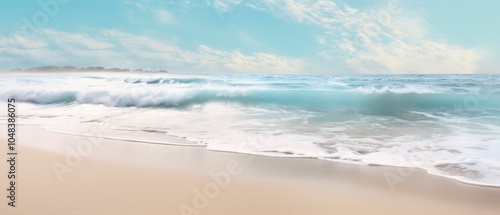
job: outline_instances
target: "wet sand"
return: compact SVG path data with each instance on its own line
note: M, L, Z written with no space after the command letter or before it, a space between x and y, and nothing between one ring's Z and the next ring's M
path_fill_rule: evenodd
M416 169L355 165L308 158L279 158L210 151L202 147L178 146L93 138L55 133L33 126L18 126L18 146L16 208L7 207L7 197L1 201L0 214L104 215L115 214L125 215L140 214L250 214L254 215L273 214L436 214L497 214L500 209L500 189L471 185L432 175ZM7 166L2 162L0 179L3 196L7 196ZM3 161L6 157L6 139L2 134L0 152ZM0 126L3 131L5 126Z

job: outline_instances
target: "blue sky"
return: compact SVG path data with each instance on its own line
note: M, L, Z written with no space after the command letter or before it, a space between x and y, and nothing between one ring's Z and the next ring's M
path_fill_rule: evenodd
M496 27L499 19L500 1L405 0L373 1L345 0L199 0L165 0L123 0L85 0L19 0L0 2L0 69L23 68L47 65L101 66L126 68L163 69L179 73L203 73L208 72L231 73L494 73L500 64L496 61L500 56L500 28Z

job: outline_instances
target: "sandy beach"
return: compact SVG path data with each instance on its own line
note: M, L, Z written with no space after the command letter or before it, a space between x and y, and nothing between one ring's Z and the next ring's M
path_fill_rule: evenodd
M81 1L59 0L20 1L0 1L0 120L0 215L500 215L500 30L496 29L500 1L425 1L403 0L378 1L344 0L204 0L164 0Z
M80 215L117 214L499 214L500 189L470 185L444 178L430 175L420 170L399 169L388 167L354 165L308 158L279 158L210 151L202 147L162 145L104 139L100 143L85 151L77 151L80 157L71 154L72 149L79 150L78 146L86 137L54 133L35 126L19 126L18 182L16 208L10 208L4 200L0 208L1 214L62 214ZM396 177L396 182L388 182L387 175ZM2 177L2 188L7 184L6 177ZM4 156L6 147L1 147L0 153ZM7 172L6 166L2 166L2 172ZM69 169L61 169L62 165ZM2 138L3 146L6 141Z

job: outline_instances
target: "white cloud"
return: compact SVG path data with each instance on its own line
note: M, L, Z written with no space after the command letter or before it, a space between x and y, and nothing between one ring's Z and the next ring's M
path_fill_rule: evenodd
M372 73L472 73L485 70L477 65L485 61L485 53L481 50L463 47L433 38L421 16L403 8L400 1L395 0L377 7L356 9L340 1L330 0L259 0L246 3L241 0L206 0L207 4L215 8L219 14L230 12L239 5L261 11L268 11L278 18L295 23L317 26L322 30L316 33L316 40L321 49L317 54L327 60L322 65L334 65L339 68L324 68L320 70L312 63L306 66L303 60L266 53L245 53L239 50L220 50L200 44L195 50L186 50L172 42L168 42L147 36L136 35L110 30L92 34L77 34L44 29L45 38L32 38L28 39L16 34L0 38L0 57L3 65L18 66L20 61L29 65L72 64L85 66L100 65L111 67L121 67L142 68L148 65L162 64L174 71L207 72L285 72L289 73L304 72L307 66L314 68L316 73L330 69L334 71ZM145 11L152 11L154 16L163 23L173 24L173 17L169 10L153 8L149 0L143 0L138 3L129 3ZM241 40L256 47L259 42L241 33ZM182 1L190 7L196 7L189 1ZM486 70L492 71L493 66L489 66Z
M39 66L44 65L100 66L126 68L140 68L147 69L154 65L175 72L195 72L199 73L212 72L230 73L234 72L247 73L293 73L302 72L303 63L299 60L267 53L258 53L246 54L238 50L227 51L215 49L205 45L199 45L196 50L186 50L173 43L147 36L135 35L115 30L105 30L95 34L79 34L43 29L44 37L29 38L30 43L26 43L27 39L17 34L0 38L0 58L2 62L13 67L23 64ZM27 48L28 44L34 44Z
M172 0L127 0L122 3L135 9L127 11L130 21L137 21L136 16L142 16L146 14L146 13L152 15L152 17L161 23L166 24L176 24L174 14L178 13L182 13L189 9L197 7L200 3L198 1L194 0L170 1ZM136 9L140 9L138 11Z
M477 51L465 49L457 46L452 46L442 42L428 41L420 41L416 44L412 44L401 40L396 40L386 44L371 44L366 48L353 56L353 57L346 62L358 71L366 73L402 72L407 73L428 73L432 74L439 73L472 73L478 70L477 65L481 57Z
M245 5L253 9L260 11L265 11L266 9L255 5L250 3L246 3Z
M213 49L207 46L202 45L198 47L198 53L204 57L199 58L200 64L204 67L209 68L215 71L219 70L223 68L228 71L231 71L239 73L244 73L250 71L250 70L255 73L292 73L303 72L301 62L298 60L291 59L281 56L265 53L255 53L251 55L245 55L240 50L230 52ZM218 72L225 72L223 69Z
M64 48L62 49L69 48L76 48L85 50L88 49L93 50L108 49L113 47L113 44L101 38L95 38L87 37L83 35L75 33L71 33L56 31L48 29L44 29L44 35L52 39L55 44L56 42L58 46ZM47 43L44 41L38 41L41 43Z
M216 0L212 1L208 0L207 3L210 6L214 7L217 11L218 13L221 12L226 12L224 13L230 12L237 6L242 3L242 0Z
M482 57L479 50L449 44L445 42L431 38L421 17L408 10L404 10L402 1L394 0L377 7L360 9L354 8L340 1L330 0L262 0L252 2L251 8L257 8L266 10L281 19L302 24L315 25L322 28L323 32L316 36L319 45L323 48L318 54L328 60L343 61L350 71L371 73L473 73L478 71L478 64ZM236 7L234 3L230 7ZM237 0L237 4L242 2Z
M153 11L157 20L165 24L172 24L173 22L173 16L170 12L165 9L158 9Z
M125 2L124 0L124 4L127 5L129 5L134 6L142 10L145 10L146 8L143 2L139 1L126 0Z
M221 20L223 20L224 19L223 14L226 13L232 12L234 8L243 2L243 0L206 0L207 5L214 8L220 19Z

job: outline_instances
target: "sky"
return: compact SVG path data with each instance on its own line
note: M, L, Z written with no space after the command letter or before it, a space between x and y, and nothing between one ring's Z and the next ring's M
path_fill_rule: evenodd
M102 66L109 68L121 68L155 70L166 70L177 73L356 73L379 74L497 73L500 66L500 30L497 23L500 19L500 1L492 0L467 1L463 0L366 0L189 0L29 0L0 0L0 70L50 65L61 66L69 65L81 67Z

